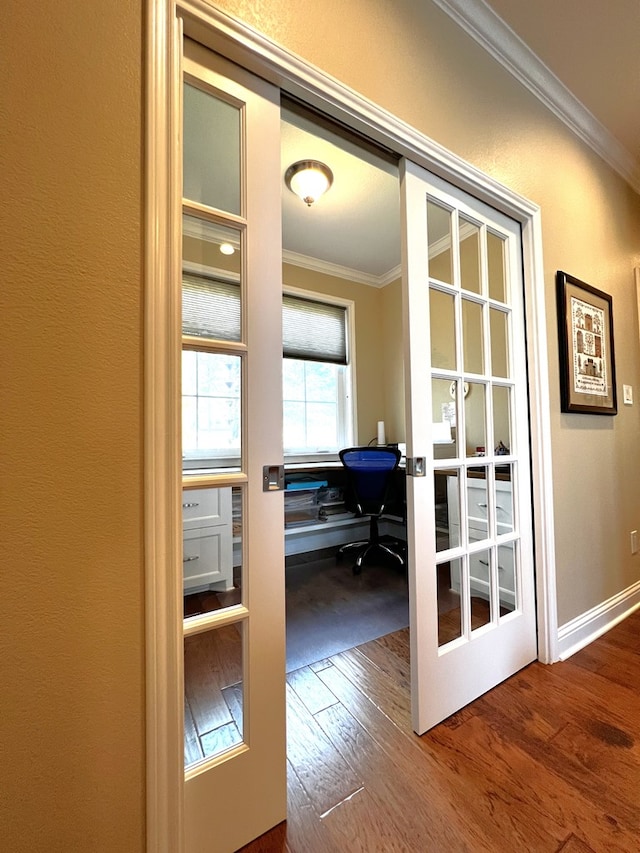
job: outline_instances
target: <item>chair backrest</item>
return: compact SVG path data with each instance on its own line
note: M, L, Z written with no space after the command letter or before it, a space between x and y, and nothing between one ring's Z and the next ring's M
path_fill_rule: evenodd
M347 474L348 483L360 513L370 515L379 515L388 501L393 481L393 474L401 459L401 451L395 447L363 446L343 449L338 454Z

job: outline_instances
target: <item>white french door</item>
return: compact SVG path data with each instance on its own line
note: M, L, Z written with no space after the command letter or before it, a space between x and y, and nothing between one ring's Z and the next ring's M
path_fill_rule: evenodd
M527 388L521 236L519 224L412 163L404 160L401 167L403 221L407 457L414 476L407 476L413 727L421 734L537 658Z
M187 39L182 57L180 158L182 167L182 357L183 547L185 739L184 846L186 853L223 853L235 850L286 818L284 551L282 494L278 490L282 451L282 374L280 174L280 114L278 89Z

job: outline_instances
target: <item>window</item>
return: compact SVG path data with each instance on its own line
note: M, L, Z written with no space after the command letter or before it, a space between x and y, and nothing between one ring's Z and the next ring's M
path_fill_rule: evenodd
M337 453L340 448L351 444L353 431L351 370L348 355L348 304L325 301L287 292L283 297L283 386L284 454L290 460ZM182 295L183 333L190 339L182 357L182 409L183 465L188 468L227 465L236 465L240 456L241 356L212 351L211 347L200 349L193 339L201 336L211 341L238 340L240 335L240 296L238 284L214 276L184 271Z
M185 350L182 359L182 435L183 457L193 460L203 460L239 458L241 454L240 440L241 370L241 357L225 353Z
M289 459L318 454L336 454L340 448L352 443L351 381L347 343L348 310L346 306L288 293L283 296L283 356L284 453Z

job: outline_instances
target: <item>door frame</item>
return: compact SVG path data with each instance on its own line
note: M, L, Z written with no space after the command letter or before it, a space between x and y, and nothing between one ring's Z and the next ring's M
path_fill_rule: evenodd
M180 274L179 235L173 232L180 213L174 210L178 175L171 172L171 152L179 137L175 97L182 33L190 37L399 154L464 190L521 223L526 316L534 525L533 536L536 567L538 659L546 664L558 660L558 637L548 360L541 215L539 206L496 181L445 148L261 34L203 0L149 0L146 5L145 178L145 373L144 465L146 642L147 842L148 853L175 853L182 849L184 773L182 723L182 614L180 610L181 523L179 497L181 487L178 392L180 385L179 347L168 342L180 340L179 295L171 284Z

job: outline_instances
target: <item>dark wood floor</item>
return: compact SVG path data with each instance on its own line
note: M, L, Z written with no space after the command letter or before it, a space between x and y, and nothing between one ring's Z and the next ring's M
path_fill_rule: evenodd
M288 675L288 821L242 849L244 853L311 853L397 851L446 853L462 851L556 851L579 853L640 850L640 610L568 661L548 667L535 663L419 739L410 731L408 631L398 632Z

